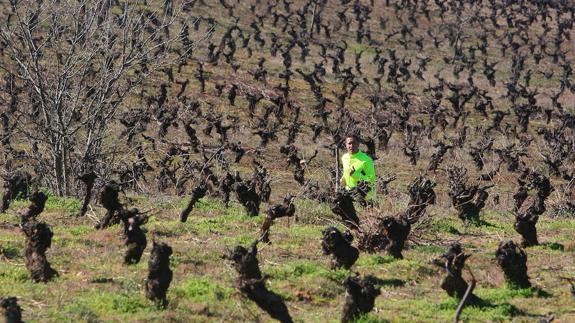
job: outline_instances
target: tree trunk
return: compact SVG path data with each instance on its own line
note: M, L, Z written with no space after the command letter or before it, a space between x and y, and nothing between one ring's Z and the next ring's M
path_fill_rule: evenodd
M63 196L64 191L63 184L64 180L63 179L63 163L62 158L61 151L56 147L53 152L54 160L54 168L56 176L56 184L55 182L56 188L56 192L58 196Z
M55 180L56 180L55 186L56 190L56 194L59 196L70 196L69 185L69 171L70 173L69 164L69 148L59 143L55 145L52 149L53 150L54 168L56 176Z

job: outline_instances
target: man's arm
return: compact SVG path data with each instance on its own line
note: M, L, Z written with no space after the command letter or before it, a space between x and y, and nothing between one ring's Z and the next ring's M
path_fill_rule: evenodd
M372 199L374 197L375 187L375 179L376 181L375 170L373 160L370 158L365 162L364 167L366 175L365 176L366 180L369 182L370 186L370 191L367 197L368 199Z
M360 168L351 170L350 175L351 176L358 179L359 180L367 181L373 184L375 181L375 172L373 160L371 158L367 157L366 159L362 160L362 163Z
M339 180L340 180L340 184L345 188L347 185L346 181L346 177L349 176L346 172L346 171L350 172L348 171L349 163L349 159L345 153L344 155L342 155L340 159L343 171Z
M374 164L373 160L370 159L367 165L366 166L367 177L368 177L370 182L374 185L376 177L375 172Z

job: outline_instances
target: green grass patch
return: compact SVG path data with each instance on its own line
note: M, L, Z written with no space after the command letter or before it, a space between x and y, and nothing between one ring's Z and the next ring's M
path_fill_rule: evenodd
M303 277L318 277L325 278L329 280L341 282L348 276L350 275L350 271L344 269L332 270L324 266L323 264L306 260L298 260L278 266L267 269L266 273L275 279L286 280Z
M232 247L236 247L234 246L240 245L244 246L249 245L257 239L258 238L254 235L246 234L241 234L243 235L239 235L230 237L226 237L222 238L222 242L226 245Z
M462 225L458 219L438 218L434 218L431 225L432 230L438 232L444 232L452 234L460 234L462 230Z
M16 266L4 263L0 263L0 280L4 281L15 282L25 282L29 280L29 276L27 271L25 267Z
M0 256L7 257L5 258L12 259L22 257L22 252L23 247L10 242L2 242L0 245Z
M93 310L85 303L80 301L68 307L67 310L69 311L80 319L90 323L93 322L100 322L99 317L97 313ZM63 315L59 311L53 314L54 316ZM64 320L67 318L63 318Z
M7 211L8 212L15 212L19 209L21 209L27 207L30 203L28 199L23 197L20 195L15 199L11 200L9 208Z
M220 301L229 298L233 291L232 288L221 286L208 277L204 276L205 277L191 277L187 279L179 286L174 289L174 293L178 296L194 302L207 302Z
M406 279L413 279L425 277L434 275L437 273L437 269L427 264L422 261L415 259L402 259L388 264L386 267L395 276Z
M200 211L217 211L219 212L224 211L229 209L231 208L225 208L225 207L221 202L221 201L213 199L202 198L195 204L194 208ZM186 197L181 201L181 205L179 205L183 208L186 207L189 202L190 197Z
M513 317L520 314L520 310L515 306L506 302L501 304L484 306L469 306L465 308L462 312L461 319L463 321L469 321L484 320L492 322L508 321ZM455 311L456 307L452 310Z
M375 314L369 313L361 315L353 322L358 323L382 323L389 322L389 321L379 317L375 316Z
M504 288L488 289L479 289L476 293L479 297L488 301L497 302L507 302L515 298L525 298L540 297L545 298L551 295L540 289L534 287L521 289L517 288L503 287Z
M356 263L356 265L363 266L377 266L391 263L396 261L398 260L392 257L393 256L381 255L367 255L361 254L360 257Z
M551 242L547 243L543 243L537 246L535 246L532 248L539 250L550 250L562 252L565 250L565 246L562 244L554 242Z
M81 226L70 227L65 230L73 236L82 236L95 231L95 230L92 226L84 225L79 225Z
M321 226L295 224L297 225L290 225L289 227L286 225L272 226L272 233L277 230L277 233L285 233L289 234L289 238L297 240L306 239L320 239L322 234L323 227Z
M62 197L56 196L46 189L41 189L41 191L45 193L48 197L45 205L45 209L49 211L52 210L63 211L67 213L78 213L82 205L82 200L77 198L67 197Z
M452 298L445 298L442 296L440 303L436 304L428 299L412 299L392 300L386 301L386 307L389 306L393 308L393 312L394 321L405 322L422 321L429 322L433 321L438 322L444 322L451 321L459 303L458 299ZM482 321L493 322L508 321L521 312L515 306L508 303L500 303L482 302L481 304L465 306L461 316L461 321Z
M558 219L551 221L544 219L538 223L538 229L556 230L575 229L575 220L558 220Z
M142 293L117 293L99 290L101 291L94 291L80 297L76 298L74 302L64 309L81 317L95 317L107 315L122 314L132 314L140 312L150 312L155 310L155 305L144 297Z
M439 255L444 253L442 252L444 252L446 248L440 246L432 245L419 245L413 247L413 250L427 254Z

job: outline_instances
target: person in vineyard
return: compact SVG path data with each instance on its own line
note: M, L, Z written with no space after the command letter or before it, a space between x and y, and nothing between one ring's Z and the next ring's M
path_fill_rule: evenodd
M374 195L375 179L376 179L374 163L371 157L365 153L359 150L359 138L355 135L348 135L345 140L345 146L347 151L341 158L341 162L343 166L343 175L340 180L342 186L347 190L349 190L357 186L360 181L364 181L368 182L370 186L370 190L366 197L369 200L373 199Z

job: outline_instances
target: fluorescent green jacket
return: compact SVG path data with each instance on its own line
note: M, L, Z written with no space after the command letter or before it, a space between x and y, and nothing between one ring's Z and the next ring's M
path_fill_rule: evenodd
M356 187L359 181L366 181L370 183L371 189L367 196L368 199L373 198L375 181L375 173L373 160L368 155L361 151L354 154L346 153L340 158L343 166L343 177L345 181L345 188L349 190L350 189ZM350 171L352 167L356 170L350 176Z

